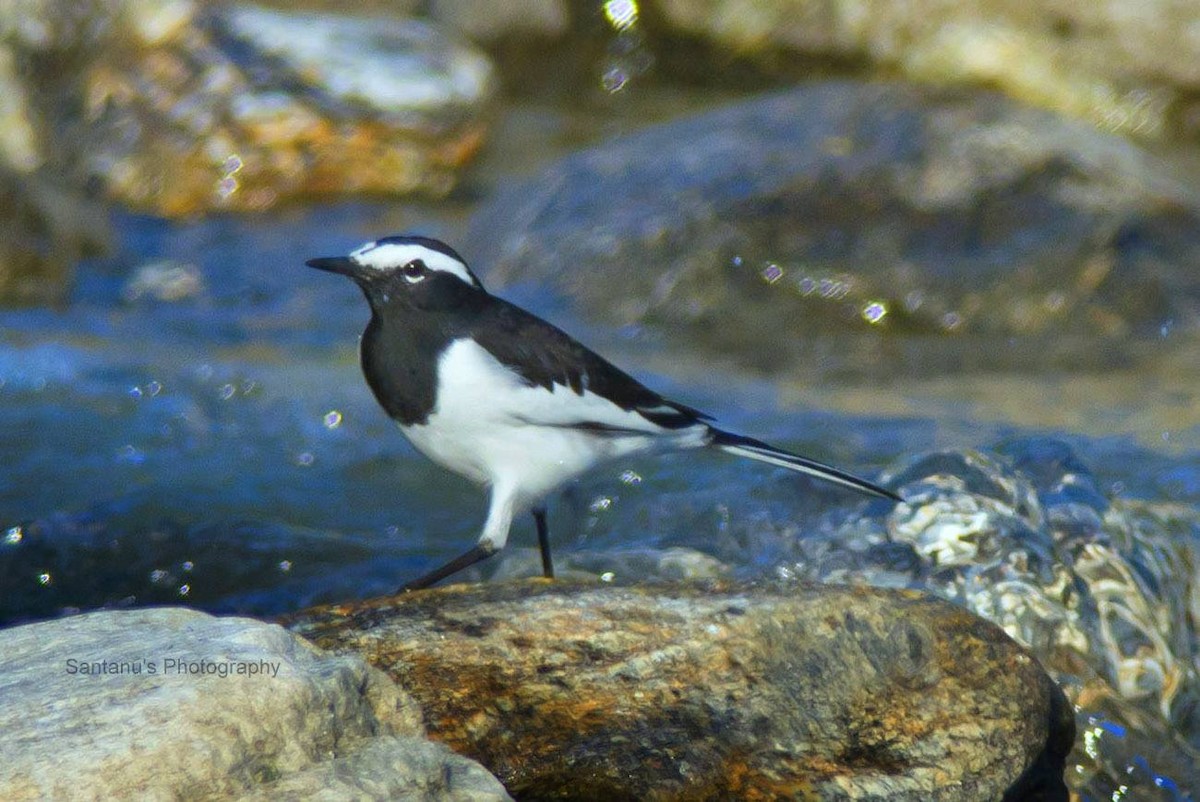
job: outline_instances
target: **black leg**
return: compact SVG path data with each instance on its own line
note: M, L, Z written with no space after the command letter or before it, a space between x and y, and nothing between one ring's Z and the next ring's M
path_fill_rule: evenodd
M495 553L495 549L478 544L466 552L451 560L439 568L403 585L397 592L402 593L426 588L490 556Z
M544 508L539 507L532 510L536 525L543 570L543 577L548 578L553 578L554 574L550 548L548 527L546 519L546 512Z

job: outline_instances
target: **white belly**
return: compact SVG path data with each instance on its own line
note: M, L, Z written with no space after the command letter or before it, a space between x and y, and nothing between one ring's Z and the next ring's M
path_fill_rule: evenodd
M512 488L523 507L602 461L652 448L665 431L635 413L628 412L589 391L580 396L567 387L555 385L553 391L527 385L475 342L463 339L450 345L439 360L437 404L425 424L400 427L417 449L446 468L479 483ZM629 433L598 432L571 428L571 424L585 421L633 430Z

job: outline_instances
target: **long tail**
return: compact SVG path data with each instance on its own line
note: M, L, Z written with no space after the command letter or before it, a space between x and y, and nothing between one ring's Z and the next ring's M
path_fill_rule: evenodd
M731 454L756 460L805 474L850 488L862 493L878 496L899 502L904 500L892 491L843 471L803 457L780 450L758 440L718 430L712 429L713 435L712 446Z

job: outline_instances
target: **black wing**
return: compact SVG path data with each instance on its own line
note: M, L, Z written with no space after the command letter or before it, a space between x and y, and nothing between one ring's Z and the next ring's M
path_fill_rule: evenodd
M670 429L685 428L713 418L696 409L665 399L572 338L557 327L510 303L494 297L493 303L473 320L470 334L481 346L530 385L552 389L555 384L569 388L581 397L587 391L603 397L624 410L635 412L656 425ZM582 420L579 427L589 428L588 422Z

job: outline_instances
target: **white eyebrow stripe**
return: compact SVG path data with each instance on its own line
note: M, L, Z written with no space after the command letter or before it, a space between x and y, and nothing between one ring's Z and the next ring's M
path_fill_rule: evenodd
M445 254L418 244L384 243L371 242L350 253L350 258L360 266L375 270L384 270L395 269L418 259L425 263L428 269L452 274L471 286L480 287L479 283L463 263Z

